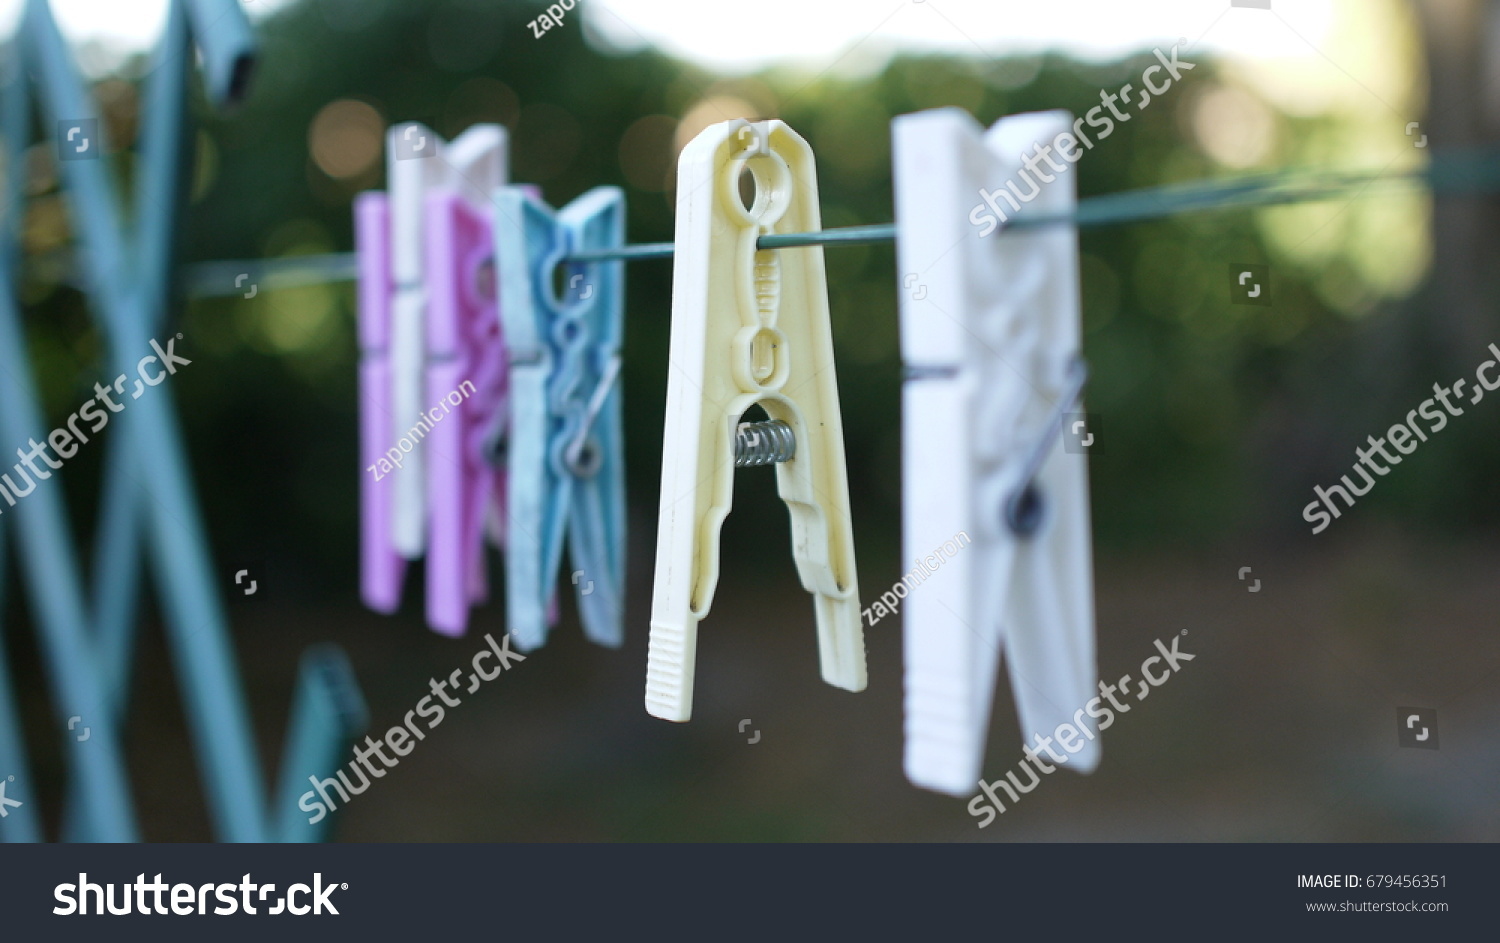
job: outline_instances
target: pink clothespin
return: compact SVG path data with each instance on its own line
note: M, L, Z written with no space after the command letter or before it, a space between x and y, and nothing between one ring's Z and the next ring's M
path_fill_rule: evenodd
M427 498L429 531L426 556L427 620L431 629L453 637L465 634L469 609L487 599L485 536L488 529L498 546L503 546L505 478L502 453L507 391L506 359L498 312L492 229L488 218L455 192L439 191L428 196L424 216L426 228L427 330L426 410L418 424L427 423Z
M488 213L455 189L430 191L422 206L425 365L422 380L423 405L406 434L393 443L391 416L395 410L392 318L396 281L392 262L389 200L384 193L363 193L356 202L356 242L360 259L361 437L362 599L374 610L390 614L399 607L407 560L393 540L397 496L391 479L404 471L402 460L419 443L425 455L423 502L427 622L433 630L452 637L465 634L469 610L487 599L485 540L503 548L504 447L508 415L506 354L498 313L492 230ZM556 619L555 599L548 616Z

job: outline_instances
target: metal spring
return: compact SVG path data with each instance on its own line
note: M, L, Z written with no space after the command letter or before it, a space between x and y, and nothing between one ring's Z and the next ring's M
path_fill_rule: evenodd
M735 442L735 467L752 467L790 461L795 456L795 438L791 426L783 420L768 420L770 421L740 423L737 428Z

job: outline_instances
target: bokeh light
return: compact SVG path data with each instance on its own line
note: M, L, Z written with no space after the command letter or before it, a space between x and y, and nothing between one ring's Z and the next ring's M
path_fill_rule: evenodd
M619 146L619 160L622 173L632 186L647 192L660 192L667 189L675 158L674 138L679 122L672 117L658 114L645 116L634 121L622 135Z
M341 99L329 103L317 113L310 125L308 135L309 152L316 166L330 177L341 180L358 176L370 169L381 156L385 122L379 112L369 104L355 99Z
M1276 137L1275 120L1270 109L1250 92L1233 86L1217 86L1200 95L1194 103L1192 125L1198 142L1205 152L1220 164L1237 169L1249 168L1262 163L1273 151Z

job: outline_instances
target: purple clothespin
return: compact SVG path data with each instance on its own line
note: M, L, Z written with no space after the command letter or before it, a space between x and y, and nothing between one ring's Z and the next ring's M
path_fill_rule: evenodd
M358 333L361 352L359 371L360 405L361 524L361 596L367 607L388 614L398 609L407 561L396 551L392 537L392 461L386 455L392 411L392 381L389 357L392 288L388 197L381 191L361 194L355 201L355 240L359 260L358 301Z

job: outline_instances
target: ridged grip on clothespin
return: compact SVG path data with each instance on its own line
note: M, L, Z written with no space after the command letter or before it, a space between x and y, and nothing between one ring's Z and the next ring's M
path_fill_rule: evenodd
M822 248L757 249L756 240L765 233L818 231L820 224L813 154L805 141L779 120L751 124L738 119L705 129L683 151L679 164L670 367L646 697L647 711L666 720L685 721L691 716L697 628L710 609L719 574L719 532L732 503L736 429L744 412L754 404L792 429L796 457L776 466L778 489L791 514L794 557L803 588L814 595L822 677L830 684L856 692L866 686L866 671L843 445ZM754 176L758 194L748 212L739 195L740 173L747 166Z

